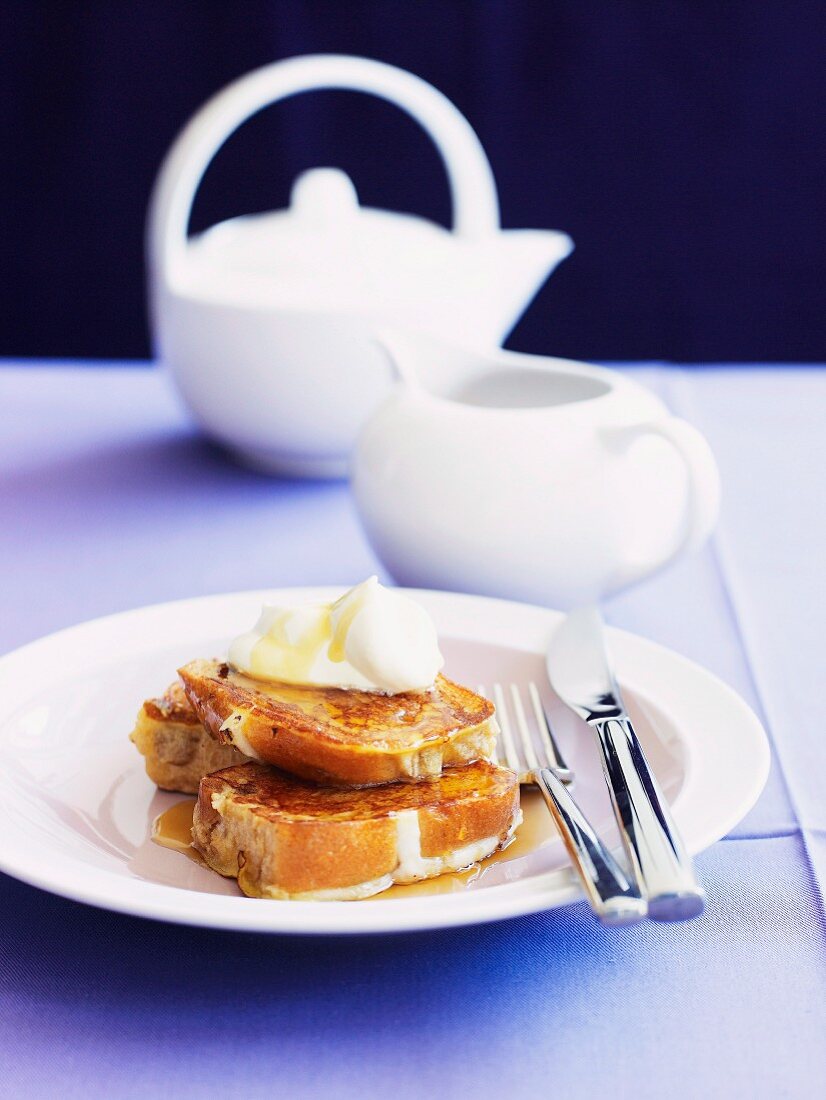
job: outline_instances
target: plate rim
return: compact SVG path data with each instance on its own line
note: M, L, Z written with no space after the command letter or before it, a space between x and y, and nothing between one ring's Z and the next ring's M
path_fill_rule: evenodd
M139 879L120 878L104 868L88 868L87 882L60 869L33 867L4 839L9 833L0 831L0 869L18 880L68 899L125 914L193 926L275 934L337 935L407 932L473 925L554 909L584 898L571 870L556 870L469 894L460 893L389 900L373 899L368 907L347 902L288 902L274 909L246 897L207 894ZM739 739L748 745L747 768L736 776L741 785L734 802L701 828L693 819L686 843L695 855L727 834L753 806L765 786L770 766L770 744L759 718L736 691L702 666L666 647L625 630L609 626L608 634L620 664L620 676L640 701L657 703L657 693L633 684L634 676L624 677L621 666L640 660L654 669L663 662L672 679L694 681L709 692L716 704L731 711ZM512 646L530 652L541 653L564 613L530 604L487 596L411 588L402 590L426 604L438 620L443 614L455 619L450 636L506 644L500 634L518 633L531 643ZM258 607L266 600L325 599L340 594L341 586L292 586L205 595L146 605L78 623L29 642L0 657L0 698L6 698L2 682L44 650L76 641L87 632L127 629L131 620L180 615L196 609L205 613L224 604L248 604ZM696 758L689 752L685 782L672 807L678 824L692 793L696 801ZM0 722L32 699L31 694L0 710ZM480 634L472 626L481 608L491 611ZM107 881L121 884L114 893L105 887ZM700 741L689 739L683 747L695 748Z

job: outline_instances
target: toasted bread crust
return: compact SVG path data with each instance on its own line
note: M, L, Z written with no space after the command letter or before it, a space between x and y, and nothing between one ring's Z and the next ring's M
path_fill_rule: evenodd
M250 896L275 898L368 896L398 881L408 881L459 868L449 862L476 847L487 856L509 839L519 815L519 783L515 773L482 761L415 784L398 784L365 790L324 788L295 779L264 765L250 763L203 777L193 820L193 844L211 867L223 875L238 878L241 889ZM421 849L412 855L400 845L401 822L415 830L417 817Z
M432 691L391 696L329 688L301 688L293 685L267 684L251 679L213 661L194 661L178 670L187 695L201 723L219 740L236 746L248 756L317 783L364 786L440 775L444 769L491 757L497 731L491 702L439 675Z
M130 738L144 757L146 770L150 779L163 789L192 794L197 794L201 778L210 772L246 762L248 758L230 745L222 744L205 731L187 699L180 681L176 681L166 691L163 696L145 701L138 715Z

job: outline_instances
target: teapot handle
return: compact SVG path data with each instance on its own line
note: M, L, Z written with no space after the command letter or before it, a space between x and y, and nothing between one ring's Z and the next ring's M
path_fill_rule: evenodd
M644 558L627 562L612 579L610 588L620 588L632 583L667 565L684 554L696 551L703 545L713 531L719 514L721 489L719 471L712 451L704 436L688 422L678 417L668 416L663 418L627 427L604 429L603 436L610 445L626 450L640 438L653 435L665 439L682 458L688 476L686 514L683 528L670 552L655 558Z
M210 99L185 126L168 153L157 178L150 206L148 230L148 256L152 269L171 269L185 251L190 210L201 178L221 145L244 121L273 102L309 90L325 88L346 89L371 93L398 105L422 125L436 145L448 173L453 205L454 233L469 238L484 236L499 229L498 197L491 168L475 131L449 99L423 80L406 71L375 60L346 55L322 54L298 57L266 65L234 81Z

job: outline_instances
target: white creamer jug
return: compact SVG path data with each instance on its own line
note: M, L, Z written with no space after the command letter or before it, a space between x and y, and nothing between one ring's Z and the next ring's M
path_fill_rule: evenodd
M550 272L573 248L569 237L549 230L500 230L496 186L481 144L468 122L440 92L411 74L377 61L338 55L316 55L275 63L244 76L216 95L189 122L169 152L158 177L150 209L148 233L149 292L156 354L166 363L190 408L206 432L259 469L305 476L343 476L357 432L393 383L373 338L378 328L389 323L479 346L500 344ZM348 176L334 169L313 169L296 180L289 209L232 219L190 238L187 231L191 205L202 176L220 145L244 120L276 100L320 87L367 91L399 105L427 130L446 165L453 199L453 232L421 218L361 207Z
M597 600L646 576L705 541L716 523L720 494L719 474L708 444L694 427L669 413L658 397L619 372L570 361L508 352L461 349L408 334L385 334L382 340L402 379L393 394L370 418L355 449L352 485L357 507L372 546L395 580L404 585L479 593L566 607Z

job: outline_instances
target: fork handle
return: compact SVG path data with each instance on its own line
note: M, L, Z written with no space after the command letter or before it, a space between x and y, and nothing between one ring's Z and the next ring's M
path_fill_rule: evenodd
M635 884L630 881L601 840L562 782L551 769L544 768L534 771L533 777L542 794L560 833L571 860L580 878L592 910L604 925L624 925L636 923L644 919L647 912L647 906Z
M700 914L704 907L705 895L695 876L691 860L684 847L661 790L647 763L640 743L629 719L625 716L591 721L598 735L605 776L622 838L631 866L647 897L649 915L653 920L670 921L690 919Z

